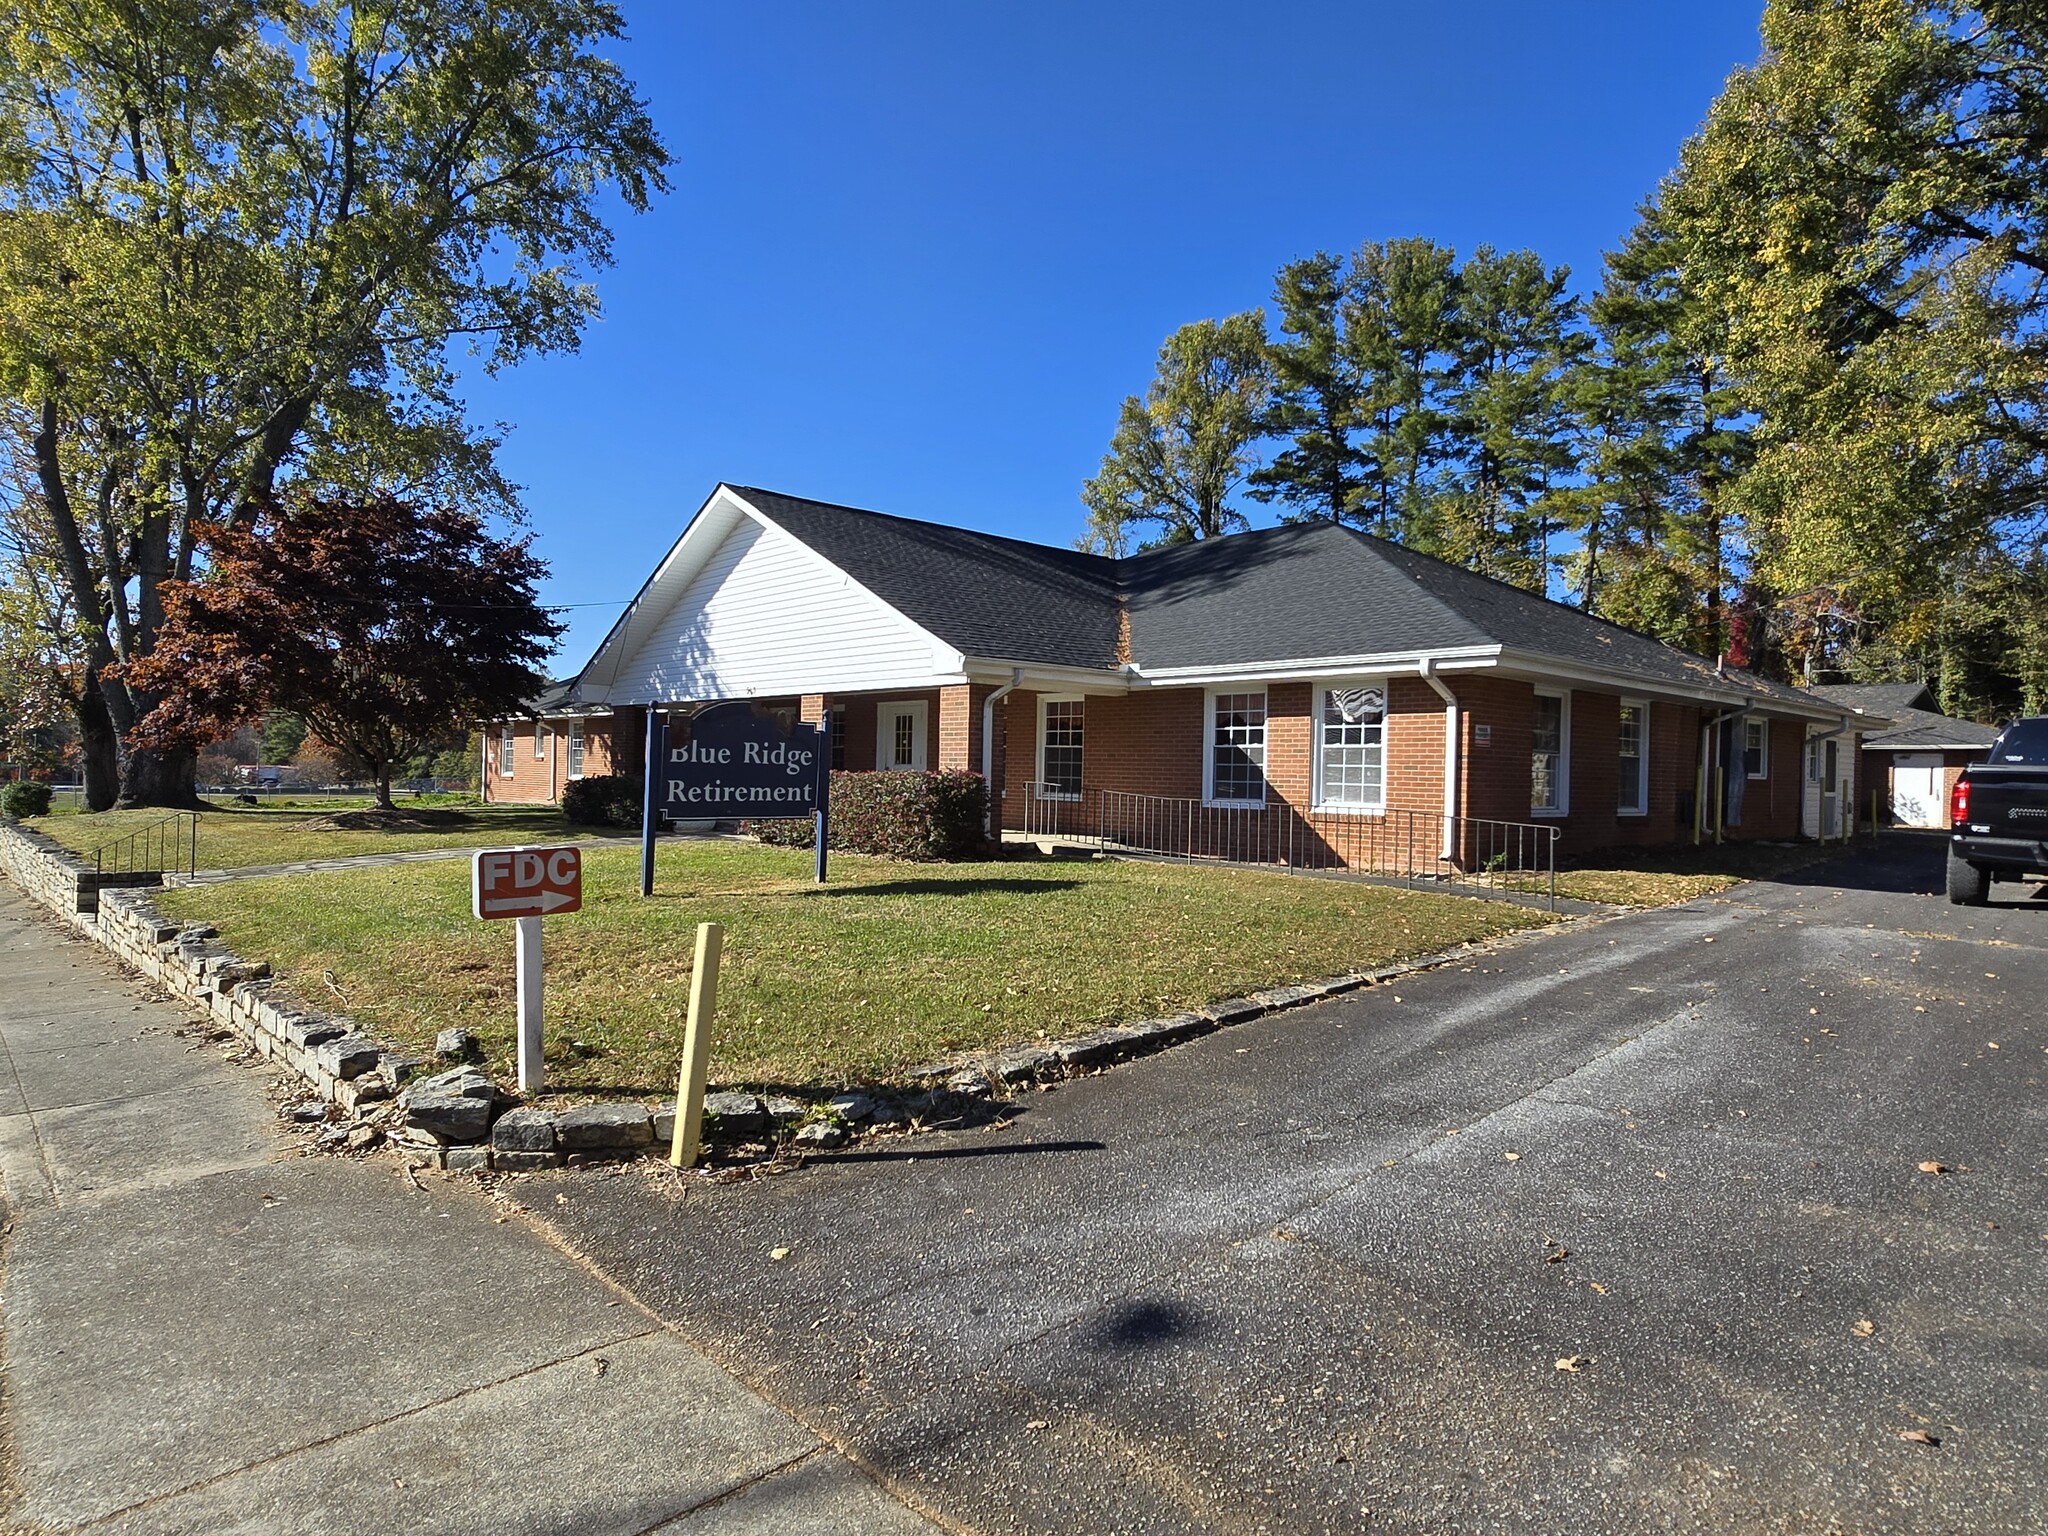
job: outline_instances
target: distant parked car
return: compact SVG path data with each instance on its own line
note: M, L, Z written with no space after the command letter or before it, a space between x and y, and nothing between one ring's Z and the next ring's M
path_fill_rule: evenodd
M1970 764L1952 787L1950 811L1951 831L1947 867L1947 895L1952 904L1983 905L1993 881L2015 881L2029 875L2048 875L2048 716L2016 720L2005 728L1991 747L1987 762Z

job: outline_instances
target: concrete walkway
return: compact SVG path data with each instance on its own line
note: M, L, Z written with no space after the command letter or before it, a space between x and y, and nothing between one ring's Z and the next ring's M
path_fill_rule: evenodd
M360 1163L291 1154L256 1071L225 1063L185 1019L0 883L0 1164L8 1205L4 1292L7 1529L24 1531L317 1533L468 1532L568 1533L909 1532L933 1529L805 1428L707 1360L634 1302L463 1182L427 1173L419 1190L387 1156Z

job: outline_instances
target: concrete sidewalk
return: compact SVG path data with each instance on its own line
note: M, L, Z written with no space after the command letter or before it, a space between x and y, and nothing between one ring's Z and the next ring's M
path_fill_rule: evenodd
M465 1183L428 1173L417 1190L394 1158L355 1163L291 1153L254 1071L225 1064L184 1018L0 884L0 1162L10 1210L4 1278L8 1527L25 1531L344 1533L913 1532L933 1529L802 1426L707 1360L628 1299Z

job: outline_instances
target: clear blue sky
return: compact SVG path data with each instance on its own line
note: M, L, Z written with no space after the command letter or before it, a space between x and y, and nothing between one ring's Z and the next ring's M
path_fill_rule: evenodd
M629 598L697 505L721 478L1064 545L1082 529L1077 487L1097 467L1122 396L1143 389L1159 342L1177 324L1265 303L1277 267L1313 250L1417 233L1457 246L1530 247L1589 282L1732 68L1755 58L1760 0L1369 3L874 3L713 4L623 0L632 38L620 51L678 161L672 193L646 216L619 218L616 266L598 278L606 312L579 350L468 383L473 416L511 426L504 462L524 491L555 604L605 604ZM556 671L579 667L619 609L577 607Z

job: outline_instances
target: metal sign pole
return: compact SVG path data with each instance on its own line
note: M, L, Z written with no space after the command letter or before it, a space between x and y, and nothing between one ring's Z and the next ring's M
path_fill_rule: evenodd
M658 719L655 707L651 702L647 708L645 739L641 876L640 894L644 897L651 896L653 889L657 813L658 773L664 753L663 746L665 732Z
M822 885L827 879L829 815L829 791L831 764L831 710L824 709L817 728L820 746L817 793L818 806L814 819L815 843L815 881Z
M542 1040L542 917L522 916L515 920L518 1080L519 1092L529 1099L544 1087Z

